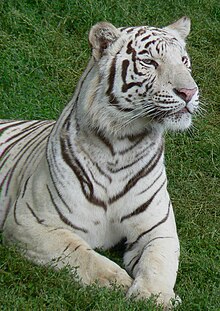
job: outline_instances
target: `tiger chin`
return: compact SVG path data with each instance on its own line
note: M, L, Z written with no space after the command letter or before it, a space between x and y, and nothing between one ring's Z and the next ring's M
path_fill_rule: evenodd
M190 31L190 21L186 16L166 27L158 28L145 26L117 28L108 22L99 23L92 27L89 34L89 40L92 51L91 59L79 82L73 97L57 121L12 121L0 120L0 159L1 175L0 224L5 243L17 244L26 257L38 264L48 265L55 260L55 268L59 269L67 265L76 272L83 285L97 282L102 286L110 286L115 283L123 287L127 292L127 297L148 298L155 294L158 303L169 309L176 298L174 291L178 267L179 253L179 243L172 205L167 189L167 180L164 159L164 141L163 134L166 129L183 130L190 126L192 117L199 108L198 88L191 75L190 61L185 46L185 41ZM123 239L127 240L124 256L124 268L96 252L96 248L109 249Z

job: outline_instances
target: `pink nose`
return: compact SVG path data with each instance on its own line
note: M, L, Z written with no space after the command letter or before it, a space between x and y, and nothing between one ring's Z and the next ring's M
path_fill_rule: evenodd
M177 89L173 89L174 93L184 100L187 103L192 99L193 95L197 92L197 88L196 87L192 89L183 88Z

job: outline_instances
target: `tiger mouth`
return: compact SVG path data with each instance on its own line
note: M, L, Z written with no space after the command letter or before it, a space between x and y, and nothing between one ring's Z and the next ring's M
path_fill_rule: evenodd
M190 108L186 106L181 109L172 113L172 115L179 116L183 115L184 114L188 113L192 115L193 114L193 110L190 109Z
M191 110L186 106L180 110L179 113L188 113L193 114L193 111L189 111Z

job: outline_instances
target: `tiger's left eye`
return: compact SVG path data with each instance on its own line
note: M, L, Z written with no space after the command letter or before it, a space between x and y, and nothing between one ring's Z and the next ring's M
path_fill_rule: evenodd
M151 59L144 59L140 61L147 65L154 66L156 68L160 65L155 61Z

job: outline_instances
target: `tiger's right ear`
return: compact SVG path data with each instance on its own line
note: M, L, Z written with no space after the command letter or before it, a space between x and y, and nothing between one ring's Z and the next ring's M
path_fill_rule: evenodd
M118 39L120 35L120 31L114 26L110 23L105 22L101 22L93 26L90 31L89 36L89 41L92 47L93 51L93 56L94 56L96 60L100 59L107 48Z

